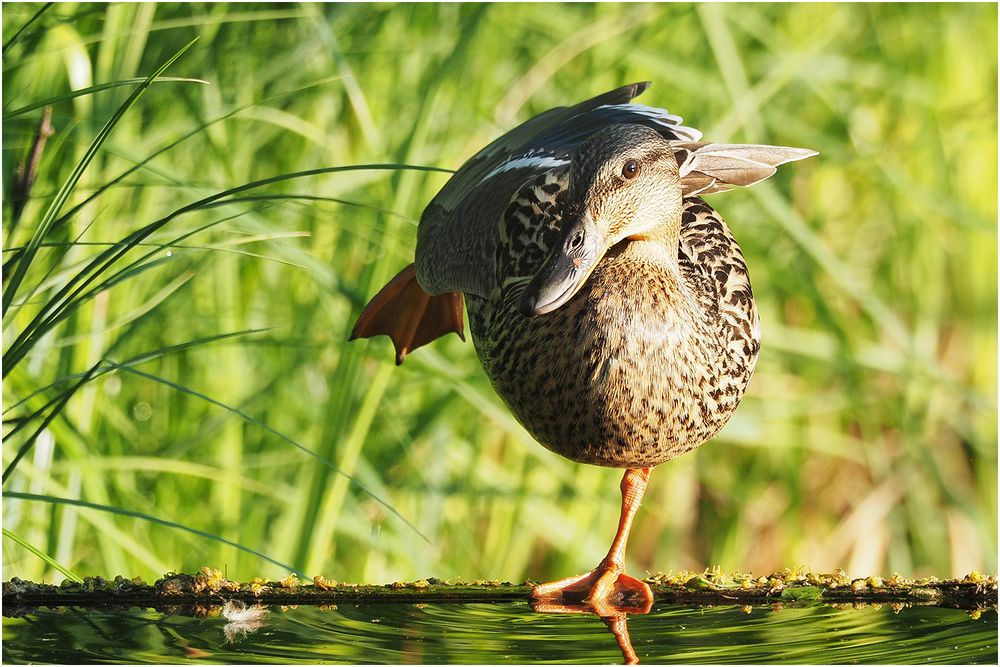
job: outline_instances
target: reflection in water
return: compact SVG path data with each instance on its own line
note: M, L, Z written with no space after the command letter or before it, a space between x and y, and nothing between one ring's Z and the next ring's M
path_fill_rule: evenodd
M606 600L600 600L595 604L589 601L572 604L557 604L546 601L532 600L531 605L532 610L537 613L550 614L592 614L598 616L605 624L612 633L621 652L625 664L638 664L639 660L632 645L627 624L628 614L647 614L652 607L652 601L641 599L635 603L627 599L617 604L612 604Z
M256 631L265 625L265 617L268 612L266 608L260 605L248 606L239 600L227 600L222 609L222 615L229 621L223 628L223 632L226 638L227 642L231 643Z
M492 604L345 604L325 608L304 605L296 608L271 607L265 617L260 607L216 609L172 607L158 611L133 608L40 608L23 610L23 617L12 617L18 609L3 605L3 663L173 663L207 659L214 664L236 663L421 664L497 664L555 662L569 664L606 664L641 659L643 663L704 663L799 664L855 663L934 664L997 663L997 613L921 607L836 607L820 604L786 604L780 613L767 606L688 607L661 603L648 610L619 610L598 623L588 608L548 609L562 613L534 613L525 601Z
M606 624L613 634L622 653L625 664L638 664L639 660L631 643L631 639L628 633L627 622L627 614L621 614L609 617L605 617L602 619Z

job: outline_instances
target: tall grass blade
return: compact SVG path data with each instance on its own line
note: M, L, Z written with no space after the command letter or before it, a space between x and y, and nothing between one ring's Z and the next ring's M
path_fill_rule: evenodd
M78 575L58 562L50 556L25 540L18 535L10 531L6 528L2 528L2 532L3 536L13 541L34 555L67 578L77 582L81 582L84 580Z
M15 33L2 47L2 55L6 55L8 49L16 43L24 32L29 27L56 3L53 2L47 2L21 27Z
M87 383L98 369L101 364L97 364L92 367L69 389L62 393L58 400L54 402L54 406L39 426L19 448L13 459L4 470L0 484L5 484L9 476L23 457L33 446L41 434L48 426L62 411L70 399L81 387ZM20 429L20 423L15 431Z
M98 371L89 376L91 380L116 370L118 365L123 366L133 366L164 357L169 354L189 350L209 343L271 331L276 327L262 327L218 334L194 339L177 344L145 352L115 364L104 363ZM64 376L43 387L38 388L17 401L5 407L2 414L6 414L36 396L68 382L87 377L88 373L84 372ZM24 419L28 422L35 417L39 411ZM14 434L10 432L7 437Z
M4 120L9 120L16 117L47 106L86 95L120 87L145 83L146 79L142 78L131 78L96 85L74 90L47 98L4 113ZM154 82L158 83L175 82L209 84L209 82L201 79L181 77L160 77Z
M38 494L9 491L4 491L1 495L5 498L10 498L88 508L123 516L140 519L163 526L188 532L204 538L216 541L250 554L275 565L286 571L305 577L307 575L290 565L281 562L251 548L220 536L172 521L140 512L112 506L104 505L76 499L62 498Z
M40 244L45 240L60 211L85 171L111 133L128 111L141 97L152 83L197 41L195 37L166 61L137 87L115 112L94 139L81 160L76 165L70 175L56 194L37 227L25 250L8 280L2 299L2 314L6 314L24 278Z
M311 450L290 437L280 432L258 419L236 408L226 404L211 397L169 380L134 368L116 364L112 364L113 368L145 378L168 386L178 391L198 398L227 411L254 425L259 427L303 452L335 473L347 479L350 483L373 499L394 515L430 545L430 539L391 505L369 489L353 476L345 472L329 460L321 457Z
M450 173L445 169L415 165L393 164L369 164L311 169L262 179L216 193L175 210L171 213L133 232L110 248L102 252L64 286L43 306L3 355L3 377L7 376L31 348L34 342L50 330L70 313L68 309L94 281L99 276L122 257L150 235L181 215L207 207L232 195L279 182L327 173L374 170L405 170ZM19 267L29 258L23 257Z

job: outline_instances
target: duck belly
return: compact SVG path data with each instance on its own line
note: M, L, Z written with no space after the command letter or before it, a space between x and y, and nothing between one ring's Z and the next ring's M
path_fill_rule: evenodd
M575 297L563 307L546 315L528 319L511 310L496 311L481 319L470 306L472 332L481 361L495 389L523 426L546 448L575 461L605 466L628 468L654 466L695 448L716 434L731 416L744 392L752 368L733 359L712 318L710 299L699 299L670 271L651 271L619 259L599 268Z

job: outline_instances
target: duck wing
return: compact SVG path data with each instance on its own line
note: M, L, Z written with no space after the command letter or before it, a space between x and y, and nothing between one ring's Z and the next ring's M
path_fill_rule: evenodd
M529 120L492 142L469 159L451 178L425 209L418 230L416 257L416 275L420 286L430 294L457 291L487 297L496 285L495 259L501 215L521 186L549 170L561 168L568 164L575 150L594 133L611 125L626 123L644 124L655 129L668 139L695 142L702 136L697 130L681 125L682 119L662 109L629 103L650 86L648 81L621 87L570 107L553 108Z
M712 321L718 324L720 341L728 356L727 362L720 367L726 371L720 382L720 394L711 398L722 403L733 401L735 406L755 366L760 344L760 326L748 270L743 254L729 227L715 209L699 197L685 197L678 249L678 263L691 289Z

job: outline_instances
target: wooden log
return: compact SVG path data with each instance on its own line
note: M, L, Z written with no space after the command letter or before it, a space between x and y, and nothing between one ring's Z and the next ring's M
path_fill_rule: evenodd
M393 603L460 603L528 600L532 581L519 584L496 581L447 581L431 578L414 582L379 585L343 583L316 576L308 583L293 575L277 581L256 578L248 582L231 582L217 570L206 567L194 574L169 573L150 585L139 579L88 577L82 582L64 581L59 585L34 583L15 578L3 583L3 613L40 606L129 606L161 608L220 606L230 601L266 605ZM799 604L803 603L925 605L977 610L997 608L997 576L973 572L961 579L939 580L935 578L905 579L901 577L852 579L840 570L828 575L788 569L764 577L710 570L699 573L683 572L653 575L646 579L655 593L657 601L688 605L724 605Z

